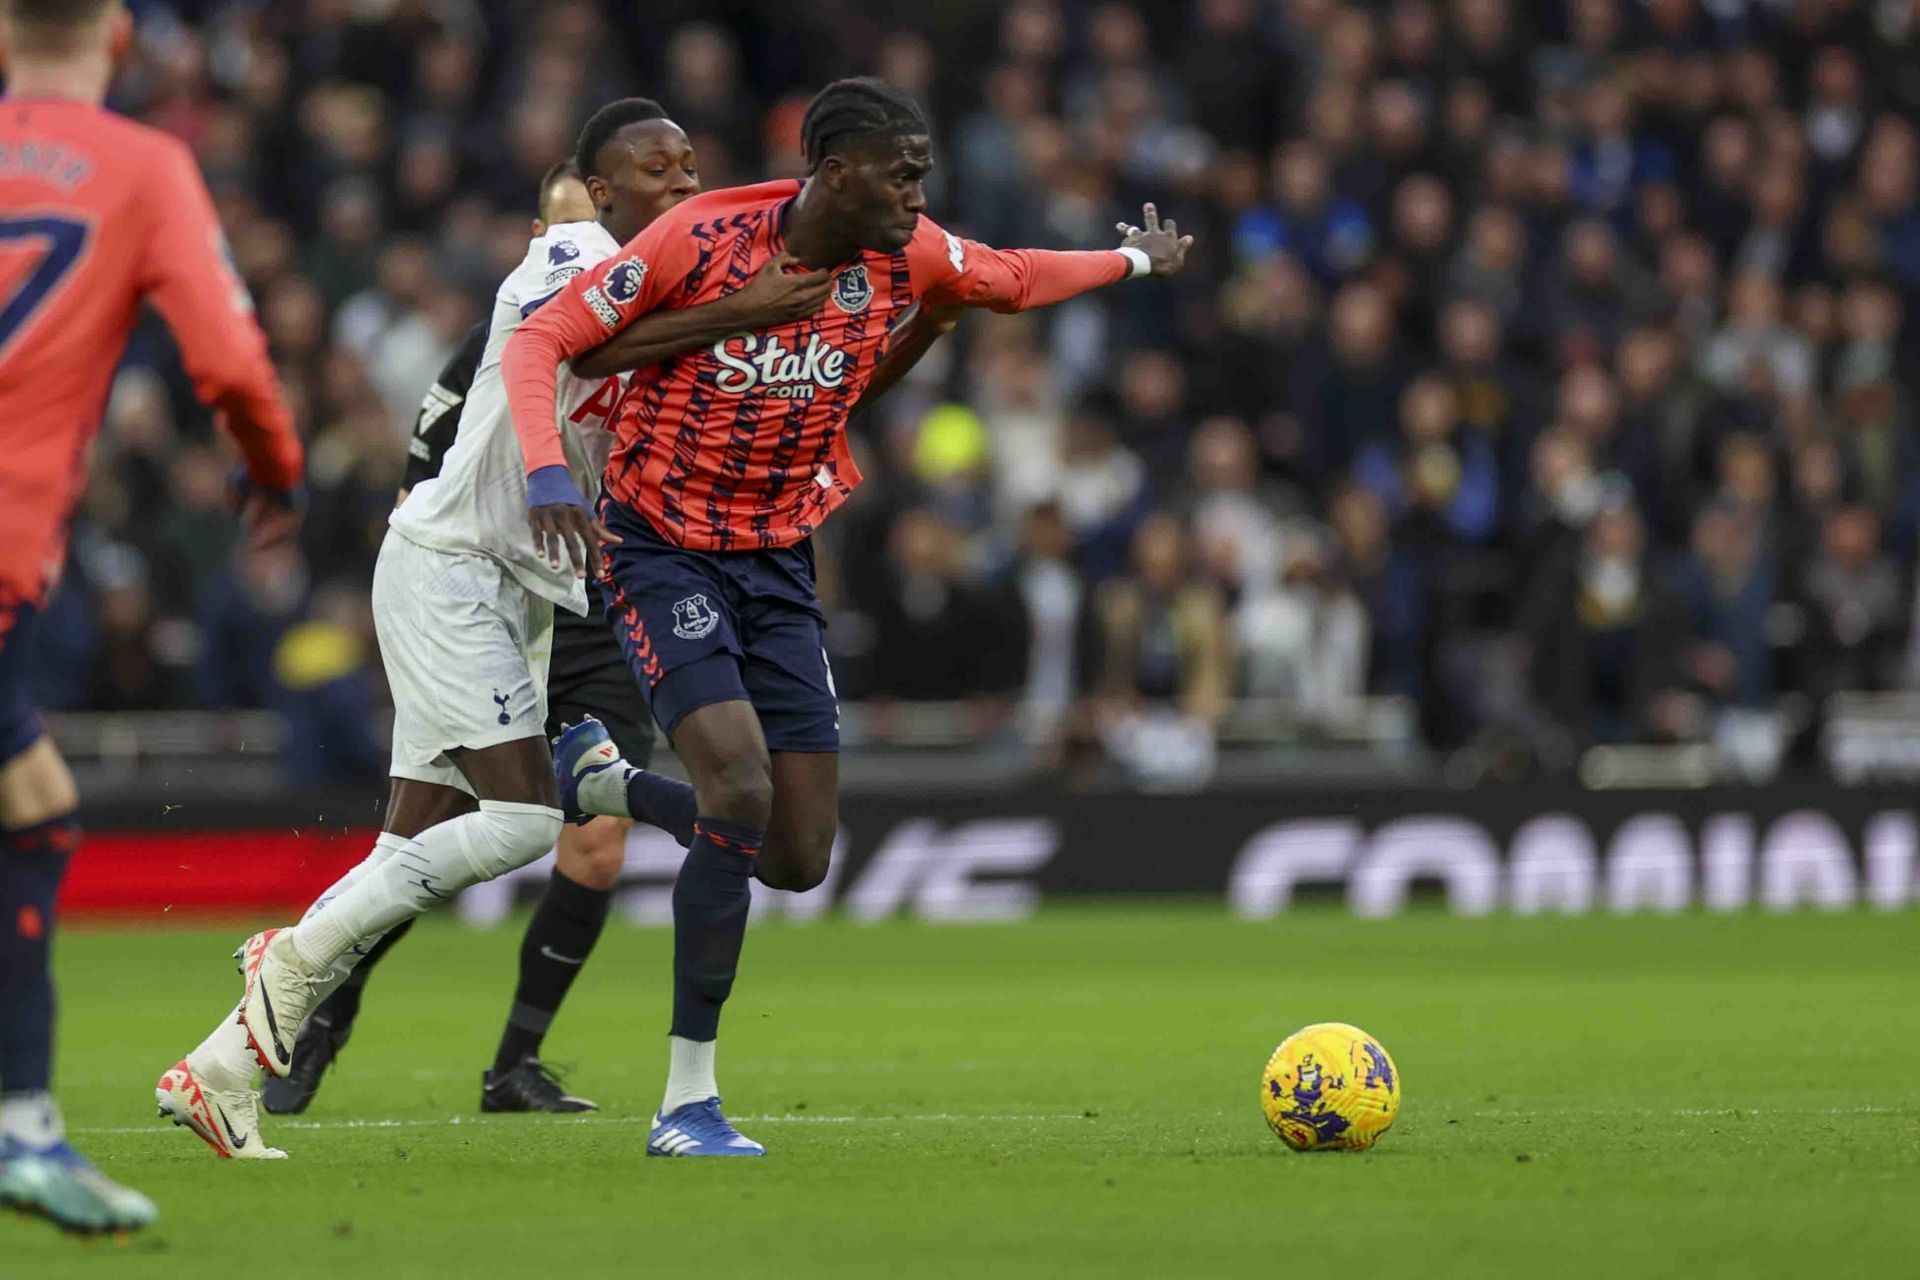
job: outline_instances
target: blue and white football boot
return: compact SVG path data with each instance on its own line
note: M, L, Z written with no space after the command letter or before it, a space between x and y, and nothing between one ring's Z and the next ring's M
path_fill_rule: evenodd
M578 786L583 777L625 764L622 755L603 724L596 718L586 717L579 723L566 728L554 741L553 748L556 775L561 795L563 816L568 823L584 824L594 817L580 807Z
M720 1109L720 1098L714 1097L700 1102L683 1105L667 1115L657 1117L645 1151L648 1156L760 1157L765 1155L765 1147L741 1134L726 1120Z

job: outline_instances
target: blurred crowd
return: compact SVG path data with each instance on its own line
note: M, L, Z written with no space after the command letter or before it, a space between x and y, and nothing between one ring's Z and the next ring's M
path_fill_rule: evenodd
M972 318L856 430L870 485L820 536L832 651L843 697L868 701L880 730L920 702L960 702L967 732L1063 767L1094 753L1139 769L1205 769L1221 718L1249 697L1294 727L1335 726L1368 694L1406 698L1426 742L1566 770L1593 744L1709 742L1762 776L1815 742L1830 694L1920 683L1913 605L1920 474L1911 389L1920 347L1920 0L1116 0L512 3L478 0L147 1L117 107L185 138L199 153L312 452L312 512L302 548L262 555L241 545L223 502L227 456L185 387L159 325L140 330L116 384L55 625L44 627L43 700L52 708L280 707L335 747L301 766L312 777L378 776L382 757L360 725L381 696L365 591L420 395L525 245L537 181L599 102L636 91L660 98L693 136L708 187L798 172L797 122L809 92L832 76L876 72L918 96L936 121L935 217L998 246L1105 247L1148 199L1199 239L1181 280L1127 285L1037 315Z

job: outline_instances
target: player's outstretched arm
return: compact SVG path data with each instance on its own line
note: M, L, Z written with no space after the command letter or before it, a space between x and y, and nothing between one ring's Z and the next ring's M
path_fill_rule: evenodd
M1180 236L1174 223L1160 224L1154 205L1143 209L1143 228L1126 228L1126 237L1115 251L1054 251L1030 249L998 249L951 235L924 218L907 251L918 296L935 303L983 307L1002 312L1015 312L1054 304L1137 275L1172 276L1180 271L1193 238Z
M736 333L775 326L814 314L825 303L833 281L831 271L806 271L795 257L783 253L767 261L743 289L711 302L684 309L653 312L642 317L599 346L572 359L573 372L583 377L604 377L663 362L675 356L710 345Z

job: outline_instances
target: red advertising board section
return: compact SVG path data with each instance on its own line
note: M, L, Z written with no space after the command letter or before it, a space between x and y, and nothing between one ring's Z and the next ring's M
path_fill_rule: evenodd
M378 831L374 828L253 829L185 831L100 830L90 829L62 887L61 910L64 916L143 918L267 913L290 918L299 914L329 885L366 856Z
M935 919L1013 918L1048 897L1095 894L1201 894L1224 899L1242 917L1266 918L1308 899L1339 901L1359 915L1389 915L1422 896L1469 915L1491 910L1560 912L1872 906L1920 907L1920 809L1909 789L1777 785L1762 789L1595 793L1562 788L1211 793L1180 796L1032 793L846 796L829 881L796 901L769 896L762 907L810 915L835 907L863 920L905 912ZM89 839L74 862L64 902L69 914L153 924L217 915L288 921L371 849L377 815L365 796L311 801L304 814L269 797L96 806L87 813ZM628 889L657 908L678 867L677 849L645 830L628 845ZM510 900L538 895L547 877L538 866L498 887Z

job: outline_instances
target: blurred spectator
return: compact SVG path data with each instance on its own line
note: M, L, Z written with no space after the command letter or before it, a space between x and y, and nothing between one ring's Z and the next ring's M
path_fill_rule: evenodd
M1398 419L1398 404L1402 391L1415 372L1411 359L1395 340L1391 310L1385 293L1374 285L1356 283L1345 286L1334 299L1329 320L1328 349L1315 368L1303 369L1298 394L1299 413L1306 431L1306 473L1319 484L1346 470L1362 444L1391 430Z
M1400 437L1376 441L1360 453L1354 474L1380 501L1392 519L1417 506L1435 510L1445 531L1460 543L1488 542L1496 533L1500 519L1498 466L1490 442L1477 433L1461 429L1455 390L1438 376L1426 375L1409 385L1400 399Z
M1877 690L1895 687L1906 616L1905 586L1897 566L1879 548L1879 521L1871 509L1856 504L1833 509L1824 520L1820 551L1802 574L1798 589L1808 618L1804 658L1807 690L1817 696L1844 690Z
M1126 563L1134 529L1146 508L1147 472L1139 457L1124 447L1115 436L1116 401L1110 394L1094 393L1080 400L1068 418L1064 435L1057 500L1075 540L1076 554L1092 577L1103 578L1122 571Z
M388 755L370 732L374 702L372 615L366 597L351 584L331 584L315 595L310 619L290 626L272 647L272 675L278 690L273 703L286 715L289 726L286 766L292 781L300 786L361 785L377 781L386 774Z
M1764 378L1764 385L1781 394L1800 395L1811 389L1814 371L1811 354L1804 339L1784 323L1784 302L1778 282L1770 275L1748 270L1733 280L1726 323L1709 341L1702 357L1702 374L1725 394L1739 393L1752 386L1756 374Z
M1363 266L1372 251L1375 237L1370 215L1359 201L1335 196L1327 155L1309 141L1288 142L1277 154L1272 182L1275 204L1244 213L1235 229L1235 251L1243 258L1250 259L1284 251L1300 261L1325 286Z
M1199 569L1233 598L1268 590L1278 580L1282 551L1281 517L1296 505L1285 491L1261 484L1253 435L1244 423L1232 417L1214 417L1201 422L1194 434L1188 459L1189 486L1192 496L1190 517Z
M1306 720L1332 719L1366 691L1369 645L1367 613L1350 586L1341 578L1319 534L1302 531L1288 538L1285 558L1271 587L1245 597L1233 616L1234 634L1244 661L1243 689L1251 696L1281 698L1293 703Z
M1027 654L1014 642L1019 630L1009 626L1004 607L965 578L964 547L959 529L931 509L910 507L896 520L889 539L887 592L875 616L876 647L883 657L873 673L872 692L878 696L908 700L954 700L1005 695L1018 687ZM981 644L982 636L994 636L996 643Z
M1187 533L1175 516L1156 514L1143 521L1133 538L1133 577L1112 580L1101 587L1100 604L1104 650L1099 683L1108 748L1144 785L1188 787L1203 782L1212 770L1214 728L1226 710L1229 690L1228 635L1222 603L1214 589L1191 578L1191 556Z
M1012 586L1024 623L1025 683L1020 702L1021 729L1027 740L1037 746L1042 758L1055 758L1074 726L1073 717L1082 698L1092 687L1099 661L1100 620L1088 585L1073 562L1071 531L1057 502L1044 502L1033 507L1022 520L1022 545L1011 571Z
M1394 544L1380 499L1357 485L1338 489L1329 503L1329 519L1339 546L1338 572L1351 584L1366 610L1369 629L1375 638L1368 660L1367 689L1372 692L1402 696L1419 703L1425 699L1430 681L1433 610L1430 559L1412 548Z
M1675 681L1655 710L1660 729L1673 738L1700 738L1712 733L1714 713L1730 709L1760 710L1770 705L1773 688L1773 656L1768 633L1769 615L1780 594L1777 573L1762 555L1760 531L1753 515L1725 502L1708 505L1695 520L1692 549L1676 568L1668 586L1679 619L1679 642Z
M1632 742L1641 732L1649 684L1660 661L1659 648L1665 640L1657 588L1648 563L1645 526L1630 506L1613 506L1595 517L1578 543L1562 544L1543 560L1527 590L1520 616L1520 631L1527 645L1529 686L1533 696L1578 744Z

